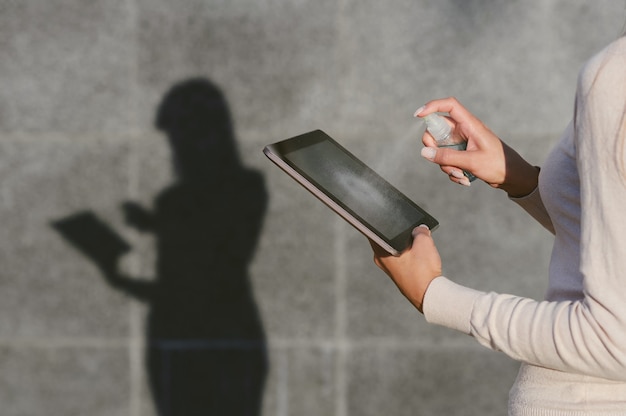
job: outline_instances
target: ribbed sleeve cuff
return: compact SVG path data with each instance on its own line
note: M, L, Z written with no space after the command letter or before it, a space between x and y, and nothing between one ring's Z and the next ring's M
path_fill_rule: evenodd
M429 323L437 324L469 334L471 329L470 323L471 315L474 303L482 292L459 285L442 276L440 276L432 281L429 286L424 297L423 306L423 312L426 319Z

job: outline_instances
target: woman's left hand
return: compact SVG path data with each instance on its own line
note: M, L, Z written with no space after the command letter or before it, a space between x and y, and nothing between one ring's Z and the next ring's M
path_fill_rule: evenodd
M431 236L430 230L425 226L418 226L413 231L413 240L412 245L397 257L391 255L375 243L369 240L374 252L374 261L379 268L389 275L404 296L421 312L425 293L431 281L442 274L441 258Z

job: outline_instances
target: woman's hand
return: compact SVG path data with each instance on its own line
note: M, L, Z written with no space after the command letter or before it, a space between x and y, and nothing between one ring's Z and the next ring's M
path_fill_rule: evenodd
M430 101L415 112L415 116L422 117L435 112L444 112L449 114L448 120L453 126L454 132L467 141L466 151L459 151L451 149L437 148L435 141L427 130L424 134L422 141L426 147L422 151L422 156L431 161L440 165L442 171L449 175L451 181L469 185L469 181L464 177L462 171L468 171L491 186L505 190L511 197L520 197L531 193L537 185L538 169L527 162L516 152L502 141L455 99L455 97Z
M406 250L398 257L392 256L374 242L370 241L374 254L374 261L379 268L389 275L404 296L421 312L425 293L431 281L442 274L441 260L432 238L430 230L423 225L413 229L413 241L411 247Z

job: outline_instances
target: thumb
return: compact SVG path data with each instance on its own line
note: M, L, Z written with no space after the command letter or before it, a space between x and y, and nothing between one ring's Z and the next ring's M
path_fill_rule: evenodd
M421 151L422 157L441 166L452 166L460 168L464 170L469 170L469 164L471 156L466 152L447 148L425 147Z
M412 231L412 236L414 237L418 234L423 234L430 235L431 233L430 228L425 224L420 224L419 226L415 227Z
M435 245L430 229L424 223L413 229L412 233L413 241L411 245L411 250L415 250L416 247L420 247L416 250L421 253L420 256L424 256L428 257L428 253L432 250L436 251Z
M413 229L412 232L413 241L415 242L416 238L420 235L426 236L429 237L431 236L431 232L428 226L424 224L422 224Z

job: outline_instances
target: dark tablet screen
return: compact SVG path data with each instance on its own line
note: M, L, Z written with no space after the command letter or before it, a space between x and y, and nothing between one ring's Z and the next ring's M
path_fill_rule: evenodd
M424 218L424 214L411 205L406 198L365 165L357 162L354 158L338 149L337 145L327 140L322 140L315 144L288 153L285 157L303 170L309 177L335 197L340 202L390 239L394 238Z
M425 223L433 230L437 225L437 221L384 179L327 135L318 130L270 146L282 159L335 202L363 223L371 230L395 246L403 246L410 237L410 233L415 226Z

